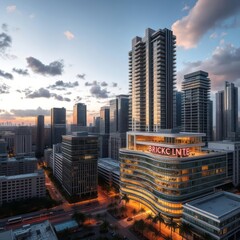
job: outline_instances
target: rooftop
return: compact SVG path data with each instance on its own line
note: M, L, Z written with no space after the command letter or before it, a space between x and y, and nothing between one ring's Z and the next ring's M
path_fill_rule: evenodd
M56 232L60 232L65 230L67 229L71 229L76 228L78 227L78 223L74 220L69 220L71 221L67 221L59 224L54 225L54 229L55 227Z
M238 212L240 212L240 196L237 195L232 193L226 192L218 192L207 196L193 201L185 204L184 207L186 206L187 208L199 213L200 214L213 218L219 219L223 218L228 215Z

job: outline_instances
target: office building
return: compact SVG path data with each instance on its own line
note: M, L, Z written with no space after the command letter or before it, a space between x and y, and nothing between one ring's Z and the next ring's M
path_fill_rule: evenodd
M51 145L62 142L62 135L65 135L66 133L66 109L64 108L52 108L51 111Z
M184 204L183 209L183 216L182 221L190 226L193 233L193 239L206 240L206 239L221 240L234 240L240 239L240 196L232 193L226 192L218 192Z
M111 100L110 101L110 126L109 147L109 156L110 158L118 160L119 158L119 149L122 148L126 147L126 133L128 130L128 122L129 102L128 95L117 95L115 99Z
M159 212L163 214L164 218L168 219L172 217L178 221L182 217L183 204L188 201L202 195L214 192L216 188L227 183L231 183L232 177L231 173L228 168L228 154L224 151L203 151L202 148L205 144L201 139L206 135L203 133L183 133L172 130L163 130L159 133L137 132L127 132L127 147L120 149L120 191L122 195L126 194L130 200L134 200L150 208L155 214Z
M181 118L182 110L182 92L176 92L176 127L180 128L181 130L182 122Z
M62 184L63 166L62 168L63 163L62 146L62 144L60 143L58 144L54 144L53 147L50 157L50 165L52 169L53 173L53 174L60 183Z
M233 175L232 181L235 187L239 186L240 184L240 165L239 161L240 157L240 142L233 142L229 140L225 140L223 141L209 142L208 145L208 149L211 150L213 149L215 151L219 150L220 151L224 151L229 154L228 159L232 158L232 164L227 167L232 170L233 174L232 177Z
M0 206L4 203L21 200L35 197L42 198L40 197L45 197L46 193L45 182L45 176L43 170L40 170L33 173L15 175L11 176L0 176Z
M39 115L38 117L37 115L36 124L36 131L37 129L36 134L36 156L38 157L42 157L44 154L44 146L45 148L44 139L44 117L43 115Z
M98 151L98 136L90 135L86 132L79 132L72 135L67 135L63 136L62 149L63 160L62 167L63 171L62 176L62 183L65 190L70 196L74 197L78 200L82 200L86 198L92 198L97 197L97 173Z
M199 71L184 75L184 79L182 83L182 130L185 132L206 133L206 138L202 139L205 141L211 141L210 137L213 135L210 132L209 125L212 119L209 107L210 107L210 80L208 77L208 73L203 71ZM212 128L211 131L212 133Z
M87 126L87 106L85 104L81 103L78 103L74 105L73 110L73 124L76 125L83 126Z
M27 154L32 152L32 137L30 128L26 126L20 126L16 128L15 127L14 144L14 151L15 155L22 154Z
M106 185L113 186L119 189L120 179L120 165L119 161L115 160L111 158L99 158L98 163L98 175L101 179Z
M23 157L21 158L6 158L1 160L0 163L0 176L6 175L4 176L10 176L22 174L32 173L36 171L37 169L37 159L34 157Z
M100 108L100 127L99 144L99 157L104 158L108 157L109 145L109 140L110 122L110 110L109 106L105 106Z
M176 49L176 39L171 30L166 29L155 31L148 28L145 32L144 38L136 37L132 40L132 48L129 54L129 129L135 131L153 131L157 132L160 129L167 129L175 127L176 121L176 111L175 86L176 76L175 71Z
M235 141L237 137L238 125L238 88L234 86L234 84L233 83L225 82L225 89L216 93L216 139L217 141L226 140L226 139Z

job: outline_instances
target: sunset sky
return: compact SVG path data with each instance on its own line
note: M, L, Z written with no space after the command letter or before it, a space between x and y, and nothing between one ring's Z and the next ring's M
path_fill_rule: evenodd
M177 38L177 69L178 87L180 91L181 81L184 74L200 69L209 72L212 83L212 98L217 90L223 89L225 81L231 81L240 87L240 0L234 0L132 0L49 0L35 1L31 0L17 1L10 1L0 0L0 124L8 122L19 123L34 123L35 116L42 114L49 117L51 107L63 107L67 108L68 123L71 123L73 105L77 102L84 102L87 106L89 118L88 123L92 122L92 117L99 115L100 107L106 105L115 95L128 93L128 52L131 48L131 40L136 36L144 37L145 29L149 27L156 30L166 28L172 29Z

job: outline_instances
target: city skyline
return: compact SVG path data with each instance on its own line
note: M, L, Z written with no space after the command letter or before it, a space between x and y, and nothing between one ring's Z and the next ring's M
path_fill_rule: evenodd
M73 1L69 5L68 1L53 1L49 3L25 1L24 4L17 1L2 1L0 8L1 19L0 44L0 122L34 123L36 115L47 115L46 123L50 122L50 109L56 107L66 107L68 123L71 123L73 105L78 102L85 103L88 107L88 123L92 121L93 116L99 116L100 108L106 104L118 94L128 94L128 53L131 48L131 40L136 36L142 36L145 29L149 27L155 30L166 27L172 29L177 38L177 86L179 90L183 75L198 70L208 71L213 92L224 89L224 81L233 82L238 88L240 56L240 47L236 36L240 27L240 3L236 0L230 2L223 0L210 2L206 0L192 1L176 1L174 5L164 1L130 1L113 2L108 0L98 1Z

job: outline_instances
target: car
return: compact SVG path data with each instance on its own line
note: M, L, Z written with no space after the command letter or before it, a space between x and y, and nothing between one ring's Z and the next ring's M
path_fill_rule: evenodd
M132 221L134 219L132 217L128 217L127 220L128 221Z

